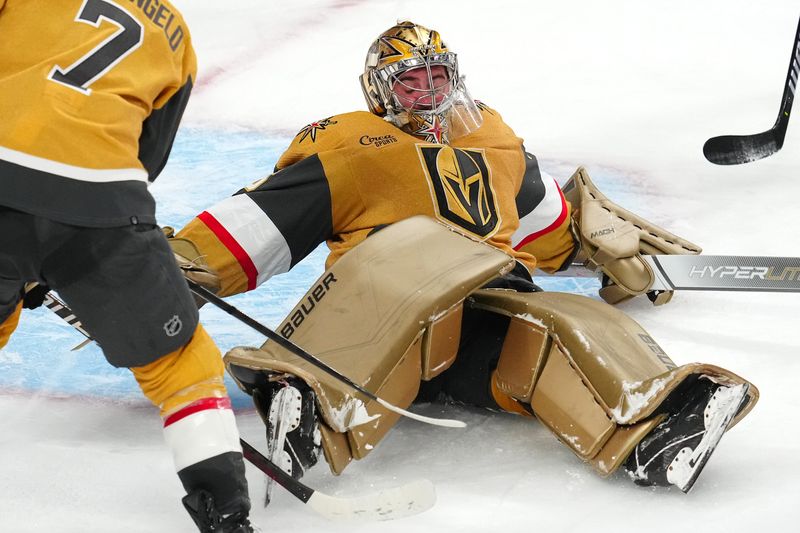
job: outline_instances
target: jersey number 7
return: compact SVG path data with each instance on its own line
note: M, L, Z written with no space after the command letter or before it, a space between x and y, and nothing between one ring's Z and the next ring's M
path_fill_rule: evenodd
M123 8L110 0L85 0L74 21L88 24L99 28L102 21L104 19L118 26L119 30L71 65L65 68L55 65L47 78L88 95L92 93L88 87L141 45L143 38L143 25Z

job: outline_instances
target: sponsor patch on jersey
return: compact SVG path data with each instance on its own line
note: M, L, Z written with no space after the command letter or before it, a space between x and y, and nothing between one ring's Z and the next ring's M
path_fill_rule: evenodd
M305 139L310 137L312 142L316 142L317 133L322 130L324 130L329 126L336 124L338 121L332 120L332 116L328 118L310 123L301 129L296 136L301 136L297 143L302 143Z
M496 195L492 186L490 173L483 150L454 148L446 145L427 145L417 144L423 167L430 184L435 206L439 217L482 238L492 235L499 227L500 219L496 201Z
M398 139L393 135L388 134L375 137L368 135L362 135L359 139L359 144L366 146L372 145L378 148L391 144L397 143Z

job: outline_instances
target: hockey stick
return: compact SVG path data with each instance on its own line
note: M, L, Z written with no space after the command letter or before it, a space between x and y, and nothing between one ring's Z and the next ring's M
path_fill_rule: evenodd
M370 399L375 401L388 410L418 421L434 425L446 427L467 427L464 422L451 419L438 419L416 414L389 403L350 379L292 342L247 315L195 282L187 278L187 282L192 292L244 323L284 348Z
M301 501L323 516L332 519L355 519L390 520L418 514L432 507L436 500L435 487L427 480L419 480L400 487L384 490L364 496L349 498L331 496L320 492L291 477L247 442L240 438L244 457L256 467ZM95 340L83 329L79 320L65 303L48 291L42 304L86 337L85 343Z
M769 156L781 149L783 145L792 106L795 91L800 73L800 23L799 21L794 41L780 109L775 123L771 129L761 133L750 135L726 135L714 137L707 140L703 147L703 152L707 160L717 165L732 165L745 163L758 160Z
M800 292L800 258L795 257L674 255L642 256L650 265L656 277L652 290L736 291L765 292Z
M331 520L354 519L377 520L390 520L418 514L432 507L436 500L435 488L429 480L418 480L403 486L379 491L361 496L349 498L332 496L311 488L293 478L245 441L240 439L244 455L247 460L297 498L319 514Z
M652 269L655 276L654 284L649 290L660 291L667 290L774 292L800 292L800 257L740 256L722 256L702 255L643 255L642 257ZM555 276L588 277L602 275L602 272L591 273L580 263L575 263L567 270L554 274Z
M88 344L95 341L88 332L84 329L80 321L68 306L51 292L47 292L42 304L82 334L86 339L70 350L77 351L84 347Z

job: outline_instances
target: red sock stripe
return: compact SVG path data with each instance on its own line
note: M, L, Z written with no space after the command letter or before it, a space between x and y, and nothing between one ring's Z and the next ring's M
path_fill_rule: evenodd
M226 396L221 398L211 397L198 400L192 403L180 410L168 416L164 421L164 428L186 417L201 411L213 409L232 409L230 398Z
M248 290L255 289L258 272L256 267L249 255L233 236L228 231L210 212L204 210L198 217L216 236L229 251L234 255L248 279Z
M562 210L559 216L552 224L541 230L533 233L524 238L524 239L513 248L518 251L522 247L543 235L548 233L559 227L563 223L567 216L568 211L565 198L559 191L561 198Z

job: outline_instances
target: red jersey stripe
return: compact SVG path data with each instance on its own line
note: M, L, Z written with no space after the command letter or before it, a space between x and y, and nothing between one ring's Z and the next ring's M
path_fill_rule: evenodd
M234 255L248 279L248 290L253 290L257 285L257 280L258 272L256 267L249 255L231 234L212 214L207 211L203 211L197 218L201 220L216 236L229 251Z
M562 193L560 196L562 208L561 212L557 219L552 224L541 230L533 233L527 236L513 248L518 251L522 247L543 235L552 231L561 226L567 216L568 211L565 198Z

